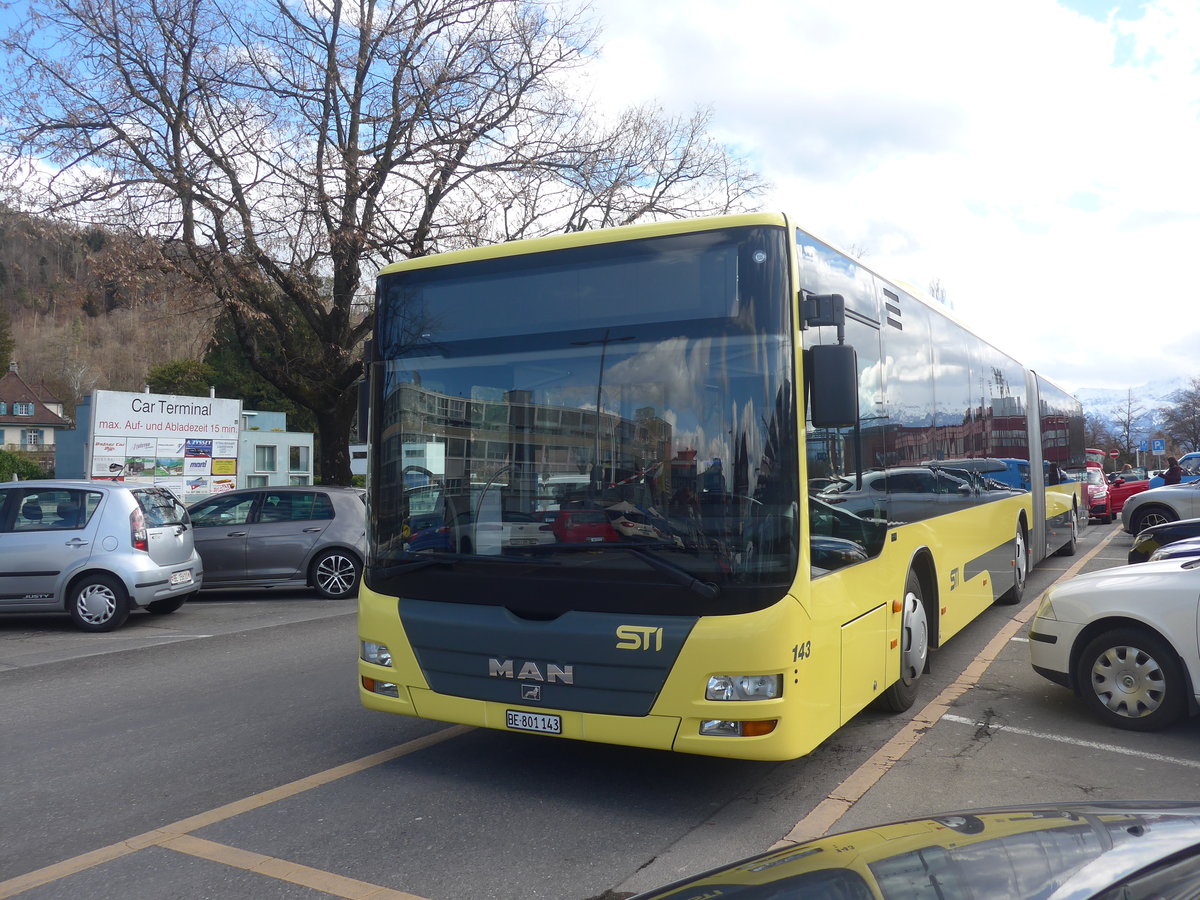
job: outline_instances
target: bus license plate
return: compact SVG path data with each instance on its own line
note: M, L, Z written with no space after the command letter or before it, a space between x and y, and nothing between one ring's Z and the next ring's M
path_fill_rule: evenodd
M193 580L192 573L189 569L183 571L175 572L170 577L170 584L173 586L184 584L190 584Z
M562 734L561 717L557 715L531 713L512 710L506 710L506 724L509 729L552 734Z

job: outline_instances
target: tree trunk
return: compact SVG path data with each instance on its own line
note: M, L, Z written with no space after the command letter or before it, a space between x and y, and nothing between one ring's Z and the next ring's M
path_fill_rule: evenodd
M350 485L352 480L349 447L350 433L357 407L355 390L347 391L337 406L331 410L315 412L317 426L316 443L317 455L316 478L318 483L334 485Z

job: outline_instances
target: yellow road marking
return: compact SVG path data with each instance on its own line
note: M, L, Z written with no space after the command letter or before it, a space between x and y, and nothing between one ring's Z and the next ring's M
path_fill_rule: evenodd
M158 846L183 852L312 887L338 897L377 900L421 900L413 895L395 891L296 864L227 847L216 856L206 855L224 846L188 836L189 832L280 801L459 736L474 729L461 725L447 728L426 736L219 807L128 839L16 877L0 882L0 900L5 900L30 889L68 877L152 846ZM243 861L254 858L256 869L231 860ZM311 880L299 881L292 877L285 877L279 872L289 873Z
M1033 617L1045 592L1044 591L1015 615L993 638L979 655L931 702L915 716L896 734L791 829L772 849L782 848L827 834L846 812L898 762L947 711L960 696L979 682L986 670L1018 631ZM1100 543L1058 576L1051 585L1075 574L1113 540L1121 530L1115 527Z
M423 900L416 895L382 887L325 871L187 835L182 835L162 842L160 846L182 853L253 873L299 885L349 900Z

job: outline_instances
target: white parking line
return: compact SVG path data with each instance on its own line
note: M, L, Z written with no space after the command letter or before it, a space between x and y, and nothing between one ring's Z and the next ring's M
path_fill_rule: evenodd
M1101 750L1152 761L1169 763L1192 768L1200 768L1200 761L1166 756L1161 754L1149 753L1115 745L1091 741L1069 738L1059 735L1038 732L1018 727L988 722L982 722L970 718L950 714L946 714L941 718L946 721L978 727L985 726L993 733L1002 731L1056 742L1086 749Z

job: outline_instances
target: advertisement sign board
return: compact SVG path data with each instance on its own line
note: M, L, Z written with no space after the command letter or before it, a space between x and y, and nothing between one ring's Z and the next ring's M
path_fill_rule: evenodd
M90 445L87 450L89 478L146 482L165 485L180 495L212 493L213 489L227 489L237 468L238 437L242 413L241 400L108 391L100 390L93 393Z

